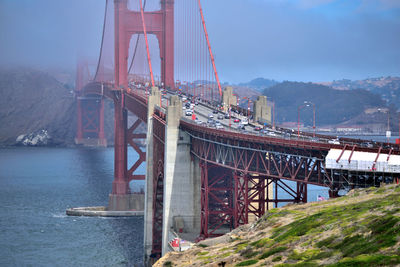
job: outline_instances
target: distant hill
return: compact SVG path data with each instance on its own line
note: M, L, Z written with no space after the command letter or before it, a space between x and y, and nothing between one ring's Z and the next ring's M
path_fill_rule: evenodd
M353 81L348 79L336 80L332 82L325 82L320 84L332 87L332 88L340 90L345 90L364 89L373 93L380 95L388 104L392 104L398 108L400 108L400 77L393 77L389 76L387 77L370 78L362 80L355 80Z
M247 97L254 100L254 99L258 98L256 97L262 94L260 93L263 93L258 90L247 87L241 86L232 85L233 89L233 92L239 96L239 98Z
M316 108L316 119L317 125L339 124L349 120L363 113L367 108L380 107L385 107L386 103L377 95L365 90L356 89L354 90L336 90L324 85L310 83L290 82L283 82L264 90L263 94L267 96L270 100L275 102L276 120L279 122L297 121L298 111L298 107L304 104L304 101L309 101L315 104ZM300 114L301 122L311 126L313 121L312 107L303 107Z
M278 83L277 81L263 78L257 78L250 81L250 82L238 84L240 85L238 86L242 86L251 88L262 91L263 90L272 86Z

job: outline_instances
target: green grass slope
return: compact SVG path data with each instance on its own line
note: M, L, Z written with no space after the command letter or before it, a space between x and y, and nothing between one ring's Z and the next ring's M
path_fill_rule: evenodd
M400 265L400 185L387 185L380 188L359 189L350 191L346 196L336 199L314 203L292 205L277 209L273 209L253 224L242 226L221 238L203 241L188 251L168 253L156 263L156 266L300 266L395 266Z

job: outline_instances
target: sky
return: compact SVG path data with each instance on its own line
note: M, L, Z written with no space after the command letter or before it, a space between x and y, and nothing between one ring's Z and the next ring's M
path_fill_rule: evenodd
M202 0L207 27L218 71L223 82L236 83L245 82L258 77L278 80L303 81L329 81L343 79L364 79L369 77L392 76L400 76L400 0ZM98 57L101 39L105 0L0 0L0 65L25 65L44 68L59 68L70 70L75 68L77 55L83 55L94 60Z

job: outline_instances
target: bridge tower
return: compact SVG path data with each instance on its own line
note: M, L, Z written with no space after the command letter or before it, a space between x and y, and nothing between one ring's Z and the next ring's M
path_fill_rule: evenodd
M161 67L161 80L167 87L174 88L174 0L161 0L161 10L158 11L144 12L144 22L146 26L146 33L153 34L157 37L160 51ZM115 21L114 25L115 39L115 85L118 90L121 86L126 89L128 86L128 57L130 38L135 34L144 34L141 12L129 10L127 4L128 0L114 0L114 17Z
M138 138L142 139L146 138L146 134L134 134L133 131L142 123L148 123L148 114L142 114L136 122L128 128L127 117L126 101L124 92L129 92L128 83L128 67L129 45L132 35L137 34L144 34L144 23L148 34L154 34L157 38L160 50L161 66L161 81L168 87L173 88L174 84L174 0L161 0L161 10L148 12L143 12L144 21L142 19L142 15L140 11L128 10L128 0L114 0L114 34L115 82L114 87L116 98L114 99L115 115L115 131L114 147L115 151L114 168L114 179L109 202L109 209L113 209L122 210L129 209L130 197L129 182L132 180L145 179L144 175L134 175L133 173L146 158L146 153L141 151L135 144L133 139ZM127 148L130 144L139 154L139 159L129 170L127 167Z
M75 91L77 99L77 131L75 141L76 144L87 146L107 146L107 142L104 131L104 97L97 95L82 95L82 87L90 80L90 76L87 62L81 61L77 65L76 82Z

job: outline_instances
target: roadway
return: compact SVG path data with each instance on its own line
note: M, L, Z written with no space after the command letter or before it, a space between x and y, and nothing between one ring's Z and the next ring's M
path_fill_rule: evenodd
M188 108L186 107L186 103L192 104L190 101L190 96L186 96L183 92L178 96L182 99L183 108L182 112L184 117L195 124L211 128L215 128L227 131L239 132L245 134L283 139L290 141L304 141L343 146L347 144L350 148L354 146L364 148L377 149L381 147L384 149L391 149L398 150L398 146L391 143L382 143L358 139L342 138L335 136L323 135L300 131L299 133L293 129L277 127L273 128L270 124L265 126L250 120L246 126L240 123L248 118L242 115L237 112L233 111L230 112L230 119L225 117L226 114L219 110L216 107L205 101L192 101L197 103ZM160 90L163 92L162 97L162 105L164 110L168 104L169 97L177 94L175 91ZM140 92L145 98L146 92L143 86L130 88L137 89L136 92ZM192 117L190 114L186 115L186 111L190 111L196 115L196 119L192 121ZM239 122L235 122L235 119L239 119ZM146 94L150 94L148 90Z

